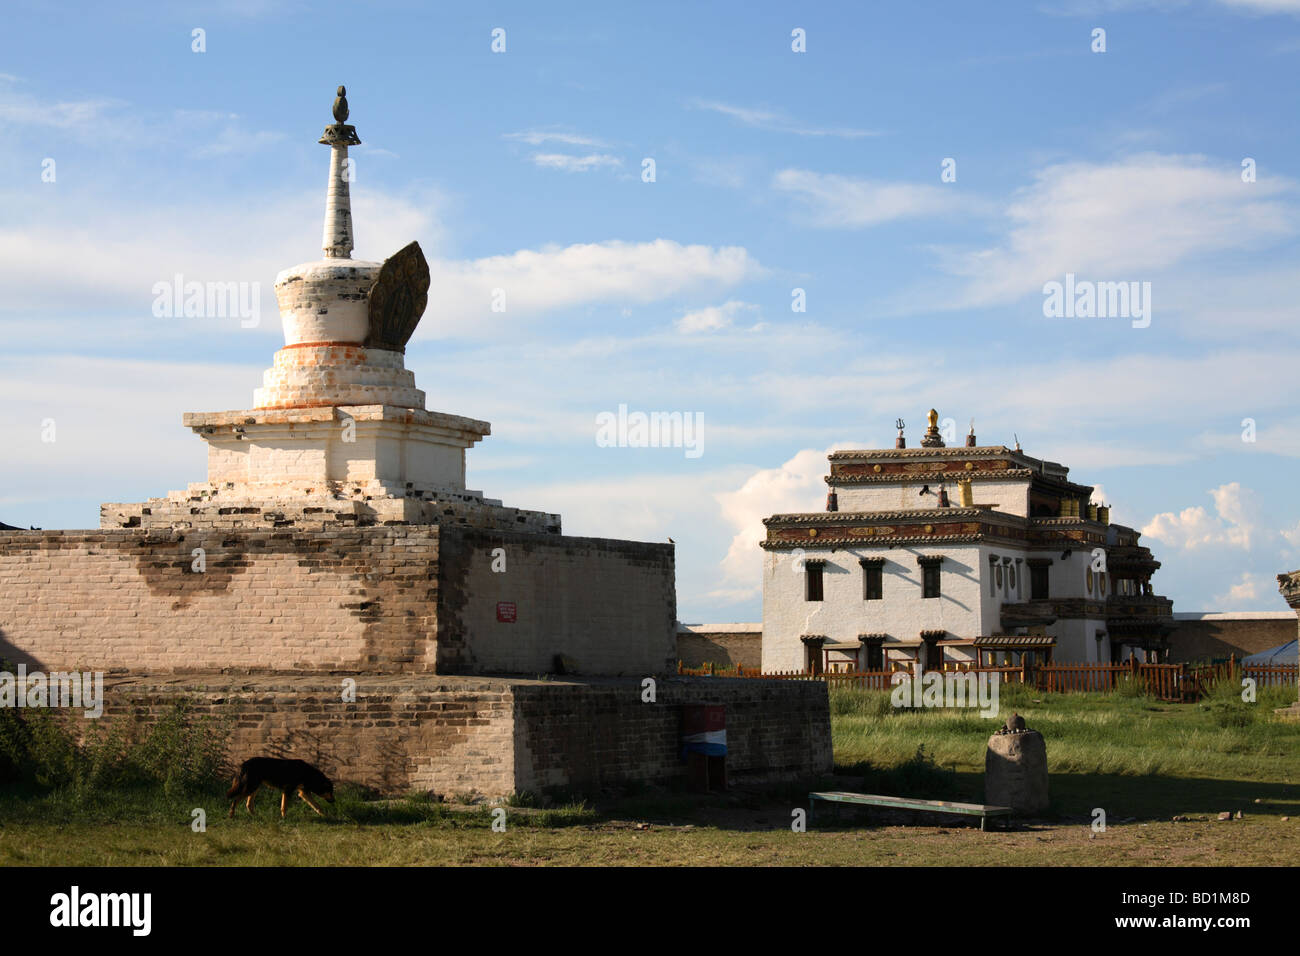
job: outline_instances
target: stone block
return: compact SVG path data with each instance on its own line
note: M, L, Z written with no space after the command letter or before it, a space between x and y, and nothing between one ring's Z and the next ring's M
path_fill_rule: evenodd
M987 745L985 773L985 802L991 805L1008 806L1022 813L1037 813L1045 811L1049 805L1047 758L1044 739L1038 731L1026 730L1012 733L997 733L990 737Z

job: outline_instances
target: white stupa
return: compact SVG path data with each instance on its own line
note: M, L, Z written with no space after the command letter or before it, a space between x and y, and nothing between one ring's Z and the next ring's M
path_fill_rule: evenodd
M138 505L107 504L101 510L102 527L207 524L214 508L221 517L293 513L325 521L344 514L365 521L439 521L508 526L514 530L559 532L559 516L508 509L465 488L465 451L491 432L487 422L425 409L425 395L404 363L405 348L425 309L430 281L428 265L417 243L413 242L382 263L352 260L353 239L347 152L360 141L348 118L345 88L340 85L334 107L335 124L328 126L319 142L332 148L321 259L284 269L274 283L285 339L248 410L185 413L182 421L209 445L207 481ZM258 518L219 521L239 527L258 523Z

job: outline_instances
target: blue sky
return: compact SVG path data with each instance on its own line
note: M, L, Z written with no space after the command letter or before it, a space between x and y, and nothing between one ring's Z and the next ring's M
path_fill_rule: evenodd
M1292 491L1300 443L1295 381L1300 270L1300 0L894 4L606 4L316 5L277 3L62 5L17 2L0 42L0 400L0 521L49 527L95 527L100 501L138 501L203 479L204 445L180 425L181 412L245 408L281 340L271 284L280 268L318 258L328 151L318 143L337 84L345 83L362 146L354 149L357 258L380 260L418 238L433 268L429 307L406 358L434 409L491 420L494 434L469 454L470 486L517 506L562 513L567 533L677 542L679 616L686 621L759 620L761 517L822 507L828 449L889 446L900 415L915 440L929 406L980 437L1068 465L1075 480L1100 486L1116 520L1140 528L1163 565L1156 584L1182 610L1283 610L1272 576L1300 565L1300 502ZM261 324L245 329L237 318L155 318L152 286L179 273L188 280L260 283ZM1151 282L1150 327L1121 318L1045 318L1042 286L1072 273L1091 282ZM703 450L597 447L595 416L619 408L703 415ZM492 29L505 29L506 52L492 53ZM491 290L505 290L506 311L491 311ZM791 50L793 29L806 31L806 53ZM804 289L807 311L791 311L793 289ZM955 160L956 181L940 181L944 159ZM1092 52L1094 29L1105 29L1106 52ZM206 52L192 52L193 29L203 29Z

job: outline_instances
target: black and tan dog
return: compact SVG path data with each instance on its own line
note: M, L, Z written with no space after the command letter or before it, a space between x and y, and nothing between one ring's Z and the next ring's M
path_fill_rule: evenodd
M317 794L333 804L333 783L319 770L303 760L265 757L257 757L244 761L226 797L234 799L228 815L233 818L239 798L247 796L246 809L251 816L254 797L263 783L281 790L281 818L285 816L289 794L296 793L314 810L323 817L323 813L307 794Z

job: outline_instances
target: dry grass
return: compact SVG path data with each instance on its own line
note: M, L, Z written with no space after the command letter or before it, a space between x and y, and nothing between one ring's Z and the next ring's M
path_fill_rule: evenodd
M1116 826L1092 839L1085 823L987 834L971 828L929 827L852 828L794 834L789 829L733 830L713 827L636 829L616 824L548 829L458 830L439 827L265 824L248 827L212 826L206 834L195 834L182 825L28 826L17 832L0 828L0 865L295 866L626 865L684 866L825 865L1097 865L1292 865L1300 826L1295 815L1289 823L1262 817L1224 823L1210 822L1131 824Z
M1300 723L1274 720L1271 707L1288 702L1293 689L1245 706L1230 693L1196 706L1163 704L1140 697L1059 694L1004 698L1004 713L1015 708L1047 738L1053 807L1047 818L1011 831L983 833L967 824L897 826L895 819L870 815L821 816L813 832L791 832L791 811L805 802L806 787L703 798L662 793L590 806L581 803L542 810L508 806L506 832L493 832L489 807L434 804L418 799L373 803L342 791L329 819L318 819L300 804L285 823L277 820L278 801L263 801L257 819L225 819L226 804L215 791L186 798L151 790L80 794L63 791L0 793L0 865L306 865L959 865L1292 865L1300 821ZM896 712L875 695L836 693L833 703L837 778L808 785L980 800L984 740L998 722L963 712ZM207 811L207 832L195 833L189 827L194 806ZM1094 807L1106 810L1106 832L1090 830ZM1244 819L1220 823L1215 816L1222 811L1243 811Z

